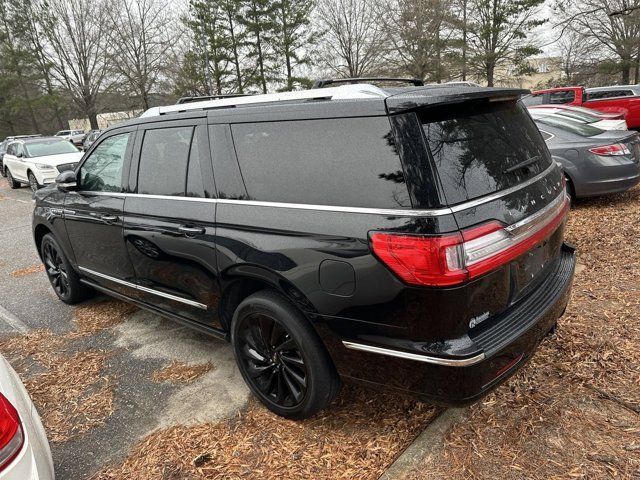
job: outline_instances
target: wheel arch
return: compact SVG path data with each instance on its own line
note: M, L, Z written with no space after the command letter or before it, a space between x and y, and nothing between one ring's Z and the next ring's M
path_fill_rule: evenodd
M306 316L316 312L315 307L303 293L284 277L261 266L244 264L232 266L220 274L221 294L219 309L220 320L223 327L228 331L234 314L239 304L250 295L262 289L271 288L279 292L300 310Z

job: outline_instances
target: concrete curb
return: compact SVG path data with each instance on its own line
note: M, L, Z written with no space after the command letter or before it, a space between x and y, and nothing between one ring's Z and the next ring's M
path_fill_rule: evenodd
M457 422L465 419L468 414L468 408L449 408L440 414L405 450L381 476L379 480L394 480L403 478L412 471L420 467L422 460L429 455L436 454L442 449L442 442L444 437L451 427Z

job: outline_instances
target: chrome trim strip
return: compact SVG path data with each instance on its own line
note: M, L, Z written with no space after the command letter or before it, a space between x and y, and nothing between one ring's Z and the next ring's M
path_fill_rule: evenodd
M496 193L450 207L454 213L469 209L493 201L527 187L538 181L550 173L550 171L556 168L556 164L553 160L550 166L542 172L524 182L518 184L512 187L496 192Z
M79 191L80 194L122 197L145 198L160 199L221 204L279 208L331 212L369 214L402 217L427 217L447 215L479 206L515 192L536 182L548 174L556 166L554 161L547 169L528 180L512 187L478 199L462 203L454 206L435 209L390 209L325 205L278 202L231 199L218 199L176 196L152 195L133 193L107 192L91 192Z
M361 351L389 356L399 358L417 361L436 365L456 367L463 367L473 365L480 362L486 358L484 352L469 358L461 359L450 359L406 352L367 345L346 341L342 342L346 348Z
M513 234L517 234L519 230L525 227L530 228L534 228L536 225L545 221L548 214L553 211L560 211L568 200L568 197L566 193L566 189L563 188L560 194L544 207L533 214L505 228L509 232Z
M152 294L189 305L200 309L207 310L208 308L206 305L192 300L187 299L174 295L162 292L113 277L87 268L80 266L78 268L82 271L101 278L130 287L130 288Z

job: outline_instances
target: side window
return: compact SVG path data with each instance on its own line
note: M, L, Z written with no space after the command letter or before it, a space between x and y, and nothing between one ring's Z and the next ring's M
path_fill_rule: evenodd
M83 191L93 191L120 192L122 188L122 169L126 150L130 133L123 133L108 138L101 142L81 166L79 174L79 189Z
M387 208L411 207L402 167L395 146L388 117L360 118L327 119L237 124L232 126L233 139L241 171L250 199L263 201L358 207Z
M138 193L145 194L176 196L184 196L189 153L194 129L191 125L184 127L174 127L149 130L145 131L138 172Z
M21 144L16 144L15 147L15 155L25 157L24 148L25 147Z
M212 155L215 181L218 198L227 199L244 199L247 197L244 183L236 160L228 125L211 125L209 128L209 134L210 148Z
M14 144L10 144L7 146L6 153L6 154L14 156L15 154Z
M568 90L566 91L559 91L550 93L550 99L549 104L564 104L572 102L575 100L575 92L572 90Z
M545 141L545 142L553 138L553 135L545 131L540 130L542 136Z
M204 146L206 146L203 136L206 136L206 128L203 124L195 128L189 156L186 189L186 196L193 197L203 198L205 195L202 175L201 162L207 161L208 157L207 153L202 151Z

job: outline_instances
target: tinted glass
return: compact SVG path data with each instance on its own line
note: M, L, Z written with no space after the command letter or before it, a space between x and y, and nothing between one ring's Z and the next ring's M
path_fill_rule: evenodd
M80 190L87 191L97 191L120 192L122 188L122 168L129 137L129 133L124 133L107 138L101 142L82 165L79 172Z
M404 181L403 171L394 145L388 117L374 117L272 122L232 125L232 132L242 175L250 198L254 200L326 205L384 208L409 207L408 191Z
M529 95L523 96L521 100L524 105L528 106L532 106L539 105L543 104L543 94L533 94Z
M447 201L451 204L459 203L514 186L538 174L550 165L551 157L537 128L522 104L513 102L468 102L463 104L423 113L422 120L429 147L442 182ZM527 163L521 168L517 167L522 163Z
M30 157L37 157L62 154L73 153L78 152L78 149L69 142L65 140L52 139L35 142L30 142L25 145L27 152Z
M15 149L14 144L10 144L7 146L6 153L6 154L11 155L15 155Z
M587 100L594 100L611 98L615 98L629 96L633 96L633 92L630 90L610 90L606 91L599 91L591 92L587 93Z
M541 130L541 134L544 140L547 141L553 137L551 134Z
M193 131L193 126L146 130L144 136L138 173L138 193L147 194L177 196L184 196L188 159Z
M202 177L201 162L206 161L207 157L206 152L202 151L202 146L206 145L201 137L206 134L205 126L198 126L195 130L191 147L188 166L186 196L193 197L204 197L204 187Z
M575 122L570 119L557 116L548 116L536 120L539 124L554 126L564 131L584 137L590 137L604 133L604 130L588 124Z
M549 104L563 104L572 102L575 98L575 93L572 89L567 91L550 92L550 99Z
M245 186L236 160L228 125L211 125L209 128L209 138L213 164L215 181L218 198L235 199L242 199L247 198Z

